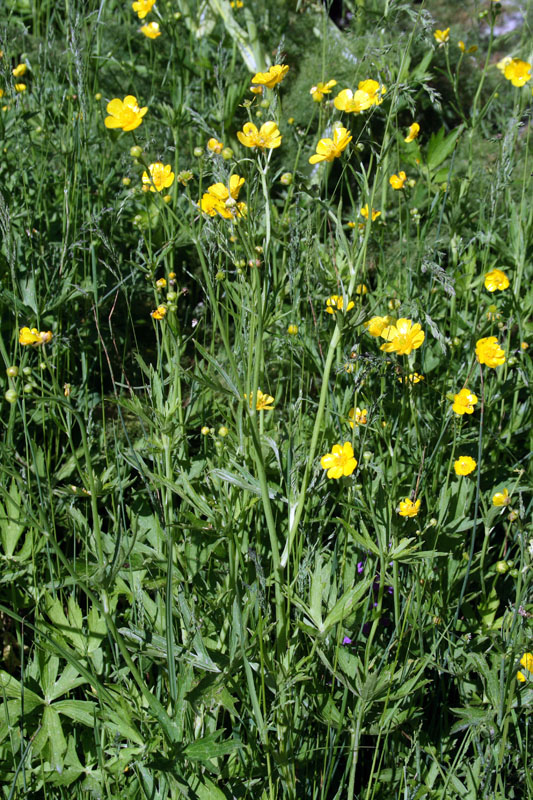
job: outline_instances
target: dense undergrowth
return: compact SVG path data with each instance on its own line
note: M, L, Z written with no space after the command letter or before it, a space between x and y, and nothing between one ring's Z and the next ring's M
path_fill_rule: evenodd
M11 798L384 799L533 798L530 725L533 686L531 474L532 279L531 2L511 32L499 32L511 10L495 2L445 5L345 1L340 11L300 0L138 2L5 0L0 16L0 166L2 419L0 493L0 796Z

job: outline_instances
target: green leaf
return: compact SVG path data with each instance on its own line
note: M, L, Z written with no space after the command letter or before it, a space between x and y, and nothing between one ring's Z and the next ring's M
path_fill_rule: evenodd
M455 147L458 138L465 128L463 124L446 136L445 135L445 129L443 126L436 134L432 134L428 146L426 160L427 166L430 172L435 171L446 158L451 154Z
M46 745L48 748L48 759L52 768L62 773L63 763L63 756L67 748L67 744L63 732L60 719L58 714L52 706L45 706L41 722L41 727L34 739L33 744L33 751L36 755L40 753Z
M329 614L321 627L322 632L326 633L334 626L341 622L347 617L354 612L357 605L362 596L366 595L374 578L368 578L363 580L354 587L345 592Z
M53 707L58 713L66 716L73 720L89 727L94 727L95 717L96 703L91 701L71 700L61 700L53 703Z
M211 759L231 753L240 747L240 743L234 740L228 740L221 742L216 742L222 732L219 730L187 745L182 754L191 761L207 762Z

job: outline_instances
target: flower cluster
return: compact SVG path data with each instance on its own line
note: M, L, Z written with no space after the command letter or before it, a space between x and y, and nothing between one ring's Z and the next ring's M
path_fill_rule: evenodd
M346 312L351 310L354 306L354 302L346 298L346 299L341 295L333 295L326 299L326 313L334 315L339 311L346 313Z
M334 104L337 109L349 113L361 113L376 105L380 105L383 101L383 96L386 92L386 87L381 84L377 81L371 79L367 79L358 84L358 89L354 92L348 88L341 91L334 100Z

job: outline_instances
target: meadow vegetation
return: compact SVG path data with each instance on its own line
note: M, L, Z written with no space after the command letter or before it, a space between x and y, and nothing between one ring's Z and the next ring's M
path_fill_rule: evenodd
M532 3L521 9L521 22L501 32L515 7L493 2L410 3L403 0L346 0L340 13L306 0L40 0L4 0L0 14L0 299L1 303L0 574L0 798L156 800L389 800L520 800L533 797L532 413L533 271Z

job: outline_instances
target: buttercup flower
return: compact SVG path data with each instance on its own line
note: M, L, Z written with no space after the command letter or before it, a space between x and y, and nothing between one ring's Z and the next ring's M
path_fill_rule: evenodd
M497 69L503 74L506 66L512 61L512 57L508 56L505 56L498 62L496 64Z
M421 503L420 499L413 501L408 497L407 497L399 503L399 508L398 512L400 516L407 517L415 517L418 513Z
M350 89L345 89L341 91L334 100L334 104L337 109L349 113L360 113L368 109L374 105L380 105L383 101L382 95L386 94L386 88L377 81L370 79L358 83L358 89L354 92Z
M243 7L245 5L244 4L243 0L231 0L230 5L231 7L235 9L239 9Z
M113 129L120 128L124 131L132 131L141 125L142 119L149 109L146 107L140 108L135 96L127 95L123 101L117 98L112 99L107 105L106 110L110 116L105 118L104 123L107 128Z
M441 30L437 29L434 33L434 38L440 45L449 42L449 36L450 28L446 28L445 30Z
M141 27L140 30L147 38L154 39L161 35L158 22L153 21L146 24Z
M14 86L15 90L20 93L26 91L27 87L25 83L16 83Z
M245 215L247 211L246 204L236 202L241 188L245 181L245 179L237 175L232 175L229 182L229 188L222 183L217 183L208 187L208 191L203 195L200 203L200 207L202 211L212 217L218 214L225 219L234 219Z
M273 406L274 398L258 389L257 391L256 404L256 411L267 410L273 410ZM252 408L253 395L250 395L249 402L250 408ZM244 393L244 398L248 400L248 395Z
M287 333L291 335L297 335L298 333L298 326L295 324L289 324L288 328L287 329Z
M52 339L53 335L51 331L38 331L36 328L22 327L19 333L19 343L24 346L29 345L40 345L48 343Z
M333 129L333 139L329 138L320 139L316 147L316 153L309 158L309 163L313 164L325 161L331 162L335 158L340 156L352 139L352 136L346 128L340 126Z
M369 216L369 208L367 203L360 210L360 214L367 220ZM372 221L374 221L381 215L381 211L378 211L372 208L371 217Z
M263 124L259 131L253 123L249 122L244 124L242 132L238 130L237 136L242 145L251 148L258 147L261 149L274 149L280 146L282 138L276 123L272 121L270 121Z
M137 0L132 3L132 8L138 15L139 19L143 19L151 11L154 4L156 0Z
M533 675L533 653L527 652L521 657L520 663L530 674L530 680ZM527 679L526 675L521 671L519 671L516 677L519 682L525 682Z
M157 309L151 312L151 314L152 318L158 320L162 320L165 316L167 313L167 307L163 305L159 305Z
M331 80L325 83L323 82L316 83L318 84L310 89L310 94L312 95L313 101L317 102L321 102L326 94L330 93L332 88L337 84L336 80Z
M160 192L164 189L169 188L172 184L174 180L174 174L171 170L171 164L165 165L161 162L157 162L149 165L149 174L145 171L142 176L142 180L143 186L147 186L152 193L156 191Z
M224 144L213 137L208 140L207 145L208 150L216 154L220 154L224 148Z
M255 75L252 79L252 84L259 84L271 89L277 84L281 82L289 71L289 65L272 65L268 71L264 73L260 72Z
M531 78L531 65L527 62L517 59L512 59L504 66L503 73L505 78L511 82L514 87L523 87Z
M420 126L416 121L409 126L407 138L406 136L403 140L407 143L414 141L418 137L420 130Z
M508 288L510 284L508 277L503 270L495 269L485 274L484 286L490 293L498 290L502 291Z
M406 173L404 171L400 171L398 175L394 174L389 178L389 182L394 190L400 190L403 188L404 184L407 179Z
M460 456L454 463L454 467L455 473L459 476L465 476L469 474L475 470L477 465L476 461L472 458L468 456Z
M492 504L497 507L507 506L510 501L509 493L507 489L508 488L504 488L502 492L498 492L493 495L492 500Z
M395 321L393 317L387 315L383 317L379 316L372 317L363 324L369 334L374 337L380 337L384 329L394 323Z
M344 300L343 296L333 295L326 299L326 313L333 315L335 315L337 311L341 311L346 312L350 310L354 307L354 302L347 299L347 304L344 308Z
M167 283L166 279L165 278L161 278L156 281L156 287L159 289L163 289L166 287Z
M475 53L478 48L475 44L471 46L467 49L463 41L460 40L458 43L458 46L462 53L466 53L468 54Z
M351 428L353 429L355 425L367 425L367 409L362 410L358 407L350 409L349 414L349 423Z
M461 389L459 393L454 396L454 402L452 406L452 409L457 415L472 414L474 410L474 405L477 404L478 400L477 396L466 387Z
M492 369L504 364L506 359L504 351L501 348L495 336L481 338L477 341L475 350L477 359L480 364L485 364Z
M424 376L416 372L415 372L403 377L399 377L398 380L403 383L407 383L416 384L426 379Z
M352 444L346 441L343 445L337 444L333 446L332 451L321 458L321 464L322 468L327 470L327 478L340 479L342 476L350 476L357 467L357 461L354 456Z
M381 337L387 340L381 347L381 350L388 352L396 352L400 355L409 355L413 349L417 349L421 346L425 338L425 334L419 323L414 324L411 320L404 318L399 318L396 323L387 327L382 331Z
M24 63L19 63L12 71L13 76L17 78L25 75L28 69L26 64Z

